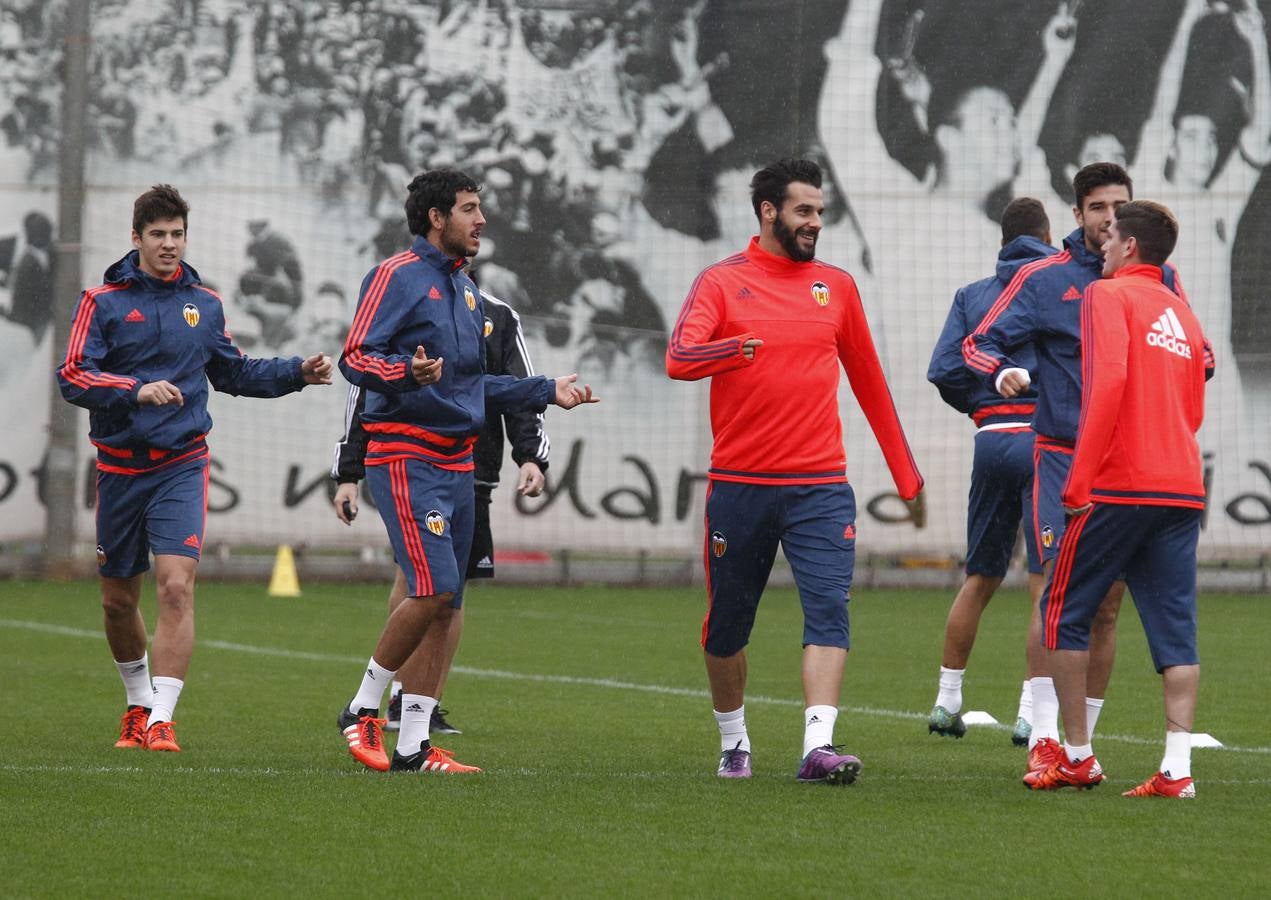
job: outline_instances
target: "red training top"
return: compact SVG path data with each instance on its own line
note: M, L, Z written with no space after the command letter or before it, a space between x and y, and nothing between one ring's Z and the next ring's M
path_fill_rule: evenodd
M1163 285L1160 267L1134 264L1088 286L1083 299L1081 330L1083 394L1074 456L1061 501L1073 509L1091 502L1175 506L1204 508L1202 464L1196 433L1202 424L1208 348L1199 323L1188 304Z
M845 271L818 261L800 262L766 252L754 237L746 250L706 269L691 287L672 334L665 360L669 376L687 381L711 376L711 420L714 439L710 475L715 480L765 484L819 484L845 481L846 458L837 403L840 360L856 397L878 439L900 496L913 499L924 484L910 451L881 368L854 280ZM743 357L742 344L753 337L763 341L752 361Z

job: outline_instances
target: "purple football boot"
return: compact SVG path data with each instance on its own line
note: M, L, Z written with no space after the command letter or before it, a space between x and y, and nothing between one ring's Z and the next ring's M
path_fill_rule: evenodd
M797 777L800 782L836 784L851 784L856 780L862 769L862 762L856 756L839 754L836 747L828 744L810 751L804 758Z
M723 751L720 758L717 775L722 778L748 778L752 776L751 763L751 755L749 751L740 750L740 742L732 749Z

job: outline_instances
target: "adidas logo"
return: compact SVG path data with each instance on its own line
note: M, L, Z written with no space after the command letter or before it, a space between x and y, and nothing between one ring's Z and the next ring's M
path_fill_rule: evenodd
M753 299L754 295L752 291L747 287L743 286L736 294L736 299L741 300L746 300Z
M1192 359L1192 349L1187 340L1183 327L1172 307L1167 307L1166 310L1152 326L1146 337L1147 343L1151 346L1160 347L1183 358Z
M127 314L124 321L131 323L145 322L145 317L137 308L133 308L131 312Z
M1075 285L1070 285L1066 292L1062 296L1062 301L1076 301L1082 299L1082 293L1077 289Z
M482 557L480 561L476 565L477 568L493 568L493 562L490 556L487 555Z
M429 299L438 300L442 299L442 295L435 285L430 288L428 295L427 295Z
M184 540L184 545L197 549L200 547L200 542L198 536L194 534L192 534Z
M146 667L145 663L139 664L129 670L130 674L135 674L144 671Z
M808 719L806 724L809 725L821 722L819 716L813 715Z
M412 703L409 707L405 707L406 711L418 712L422 712L423 708L420 704L416 703Z

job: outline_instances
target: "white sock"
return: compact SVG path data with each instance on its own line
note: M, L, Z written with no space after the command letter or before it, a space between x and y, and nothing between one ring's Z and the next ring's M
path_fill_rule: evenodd
M939 689L936 705L942 707L951 714L959 713L962 705L962 686L966 669L953 669L940 666Z
M403 689L401 681L394 679L391 683L389 694L389 700L401 693Z
M1059 735L1058 727L1059 705L1052 678L1044 676L1039 676L1032 679L1033 718L1033 726L1029 742L1029 750L1033 748L1040 739L1047 738L1058 741Z
M429 729L432 712L438 706L438 700L424 695L402 693L401 727L396 751L398 755L409 756L418 752L429 738Z
M184 681L180 679L161 676L153 677L154 693L153 705L147 723L147 728L158 722L169 722L173 721L174 710L183 687Z
M391 684L396 673L381 666L372 657L368 662L359 690L348 706L349 712L356 714L363 709L371 709L378 710L385 687Z
M129 662L115 662L126 689L127 705L132 706L139 706L149 709L154 706L154 690L151 682L148 661L148 654L143 654L141 659Z
M1021 691L1017 715L1017 719L1022 719L1031 724L1033 720L1033 698L1031 680L1025 678Z
M713 711L719 728L721 745L721 752L736 749L749 752L751 747L745 722L744 705L733 711L725 712Z
M1084 745L1071 745L1065 741L1064 749L1068 759L1071 763L1076 764L1093 755L1092 745L1088 743Z
M803 754L804 758L811 750L833 744L833 731L838 713L837 707L826 705L815 705L805 709L805 732L803 746Z
M1175 780L1191 776L1191 732L1167 731L1165 753L1159 770L1168 778Z
M1088 737L1093 738L1097 721L1104 704L1104 699L1087 697L1086 700L1086 710Z

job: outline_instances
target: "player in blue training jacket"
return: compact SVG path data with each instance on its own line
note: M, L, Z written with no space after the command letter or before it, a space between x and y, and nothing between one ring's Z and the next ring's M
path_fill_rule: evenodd
M1035 434L1034 525L1038 547L1050 577L1067 522L1059 495L1070 468L1082 398L1080 310L1084 288L1102 276L1104 246L1117 208L1132 200L1132 181L1122 166L1100 161L1083 167L1073 179L1077 228L1064 239L1062 252L1022 267L963 345L965 364L987 385L1009 400L1030 386L1031 374L1009 355L1016 347L1032 342L1037 354L1037 378L1041 385L1033 422ZM1095 621L1090 644L1091 660L1088 688L1088 720L1093 734L1115 658L1115 624L1126 585L1120 580L1111 587ZM1034 720L1030 738L1029 773L1041 773L1063 751L1058 739L1058 702L1051 677L1044 675L1032 679ZM1186 299L1172 265L1163 269L1165 285Z
M90 409L90 439L97 448L97 554L107 639L127 692L127 706L116 747L179 752L172 717L188 669L194 642L193 590L206 519L209 454L205 438L213 425L207 410L208 382L219 391L244 396L276 397L302 389L307 384L331 384L332 362L321 352L306 359L249 359L236 348L226 325L221 300L185 261L189 206L171 185L157 185L135 200L132 227L133 251L107 269L103 285L86 290L78 303L65 359L57 371L61 392L70 403ZM142 577L154 552L158 606L152 680L145 625L138 607Z
M486 375L483 302L475 284L464 272L465 261L478 252L484 223L477 182L460 172L444 169L425 172L410 183L405 208L408 226L416 238L411 248L379 264L367 275L339 365L346 379L368 391L361 424L367 433L366 480L408 585L407 599L390 614L354 698L337 716L353 758L376 771L478 772L428 743L427 667L411 665L403 674L401 734L391 762L384 751L379 704L384 691L435 622L444 626L462 604L462 586L472 542L474 517L473 448L488 412L543 411L550 402L567 409L597 400L573 375L555 378Z
M966 578L951 607L946 624L938 695L928 722L929 732L961 738L967 729L961 715L963 678L982 614L1006 574L1021 522L1024 526L1032 608L1026 654L1029 679L1041 674L1041 638L1039 604L1043 585L1042 564L1033 536L1033 432L1031 426L1037 395L1032 388L1008 400L981 383L963 365L962 343L1024 265L1056 254L1044 205L1036 199L1024 197L1010 202L1001 215L1002 242L995 275L958 289L926 374L949 406L968 415L977 426L967 516ZM1032 718L1031 684L1024 680L1012 741L1021 746L1027 744ZM1017 363L1034 372L1037 360L1030 344L1013 350Z

